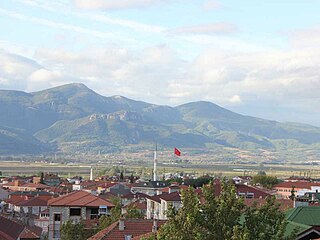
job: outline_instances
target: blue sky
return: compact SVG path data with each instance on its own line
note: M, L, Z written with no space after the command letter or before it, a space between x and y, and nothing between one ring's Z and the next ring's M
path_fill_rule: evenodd
M158 104L176 105L191 101L204 100L211 101L229 109L245 114L282 121L304 122L320 126L319 94L320 86L320 72L318 68L320 61L320 19L319 14L320 4L318 0L299 1L279 0L260 1L248 0L235 1L227 0L60 0L53 1L30 0L0 1L0 62L0 88L21 90L30 92L71 82L83 82L89 87L103 95L121 95Z

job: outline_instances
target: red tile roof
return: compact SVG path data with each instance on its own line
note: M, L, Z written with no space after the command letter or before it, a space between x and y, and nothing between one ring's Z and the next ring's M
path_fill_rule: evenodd
M18 238L24 229L24 228L25 227L18 223L4 217L0 216L0 239L3 240L14 240L18 239Z
M293 205L293 201L289 199L276 199L276 203L280 204L279 205L280 210L285 211L289 209L294 207ZM257 204L258 207L262 206L266 203L266 199L264 198L260 198L262 199L244 199L244 204L247 206L252 206L254 203Z
M20 236L21 239L40 239L42 232L42 228L41 228L37 226L29 227L31 226L26 226L21 235Z
M20 206L26 206L30 207L33 206L47 206L48 202L48 200L45 200L39 197L35 197L33 198L32 198L28 200L20 202L17 204L15 205Z
M320 183L309 182L301 181L286 181L288 182L283 182L278 184L273 187L276 188L287 188L291 189L293 186L296 190L297 188L302 189L311 189L312 186L316 186L319 187L320 185Z
M129 204L124 207L125 208L131 207L131 206L141 210L147 210L147 203L145 202L137 202L139 201L135 202Z
M114 205L108 201L99 197L93 195L87 192L83 191L76 191L71 193L57 198L51 199L48 201L48 205L51 206L85 206L96 207L103 206L114 207Z
M265 198L272 195L267 191L268 190L257 188L252 186L244 185L236 185L236 190L237 194L241 193L245 193L245 194L249 193L253 193L254 194L254 198Z
M111 225L105 229L99 232L95 235L88 239L89 240L124 240L126 235L130 235L133 237L132 238L146 234L152 232L153 222L153 220L147 220L137 219L133 220L131 219L129 220L124 220L125 229L123 230L119 230L119 222L116 222ZM158 221L158 228L166 222L164 221Z
M159 195L159 198L164 200L167 201L174 201L176 202L181 201L181 196L180 192L174 192L172 193Z

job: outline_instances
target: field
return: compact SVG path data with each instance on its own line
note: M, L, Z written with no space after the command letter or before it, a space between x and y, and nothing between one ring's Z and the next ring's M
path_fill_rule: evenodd
M179 173L183 172L199 176L207 174L218 176L254 175L259 171L264 171L269 175L280 177L299 176L310 176L314 178L320 178L320 166L316 165L304 165L282 164L262 164L216 163L209 164L183 163L163 163L159 162L158 167L158 175L161 176L164 174L173 173ZM39 172L47 172L56 173L61 176L68 177L79 175L88 178L90 173L90 166L93 166L95 178L96 177L115 168L124 170L127 174L131 173L141 175L141 174L146 178L151 177L152 169L152 161L146 164L137 164L119 163L111 162L107 163L97 162L90 165L82 163L55 163L33 162L21 162L15 161L11 162L3 161L0 164L0 170L3 176L26 175L39 174Z

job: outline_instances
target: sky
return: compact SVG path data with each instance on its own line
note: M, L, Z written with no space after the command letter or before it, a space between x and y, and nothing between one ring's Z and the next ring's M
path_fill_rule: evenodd
M20 90L31 92L74 82L80 82L104 96L121 95L137 100L174 106L188 102L204 100L213 102L238 113L285 122L300 122L320 126L320 0L270 0L266 1L248 0L76 0L0 0L0 89Z

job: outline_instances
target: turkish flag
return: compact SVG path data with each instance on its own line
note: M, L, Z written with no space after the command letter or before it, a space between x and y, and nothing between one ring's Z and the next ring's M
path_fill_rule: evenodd
M174 154L178 156L181 156L181 151L179 149L175 148L174 149Z

